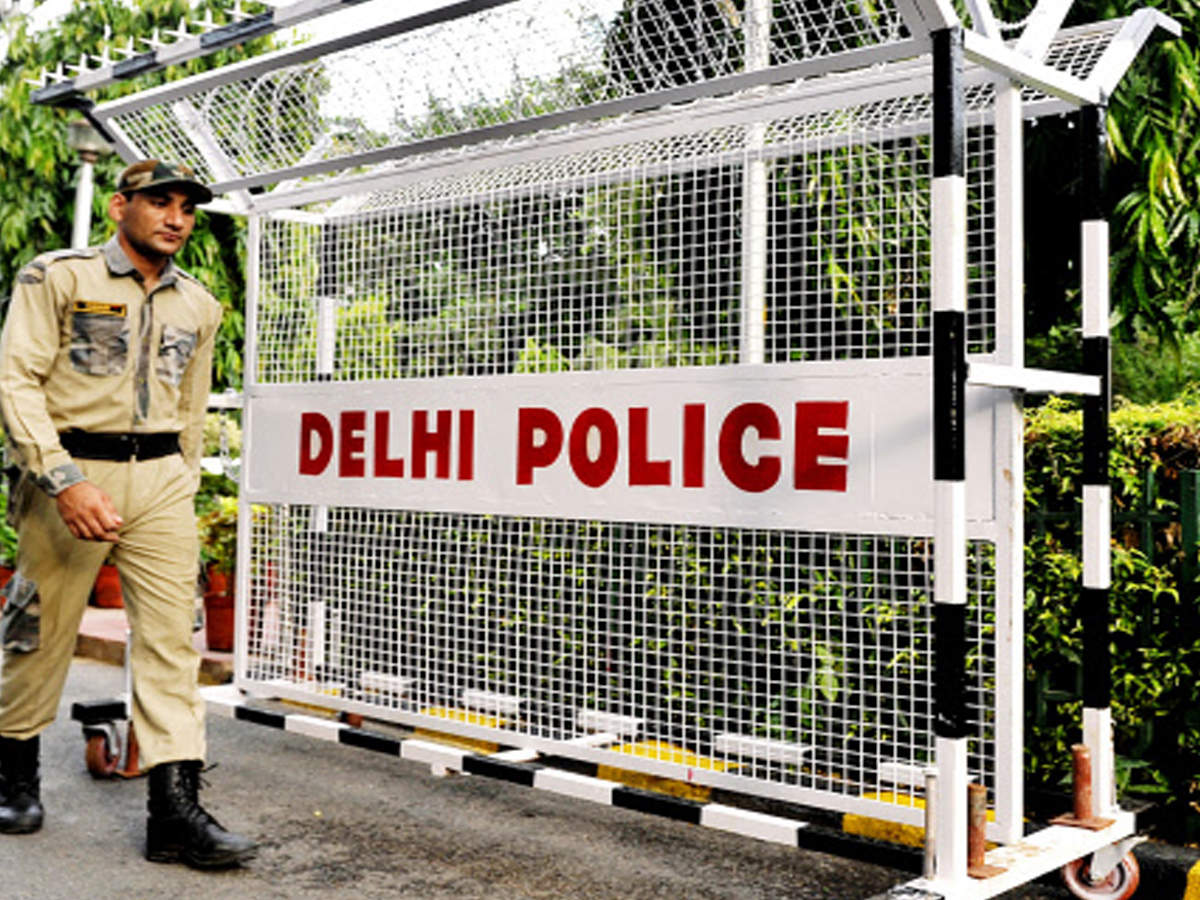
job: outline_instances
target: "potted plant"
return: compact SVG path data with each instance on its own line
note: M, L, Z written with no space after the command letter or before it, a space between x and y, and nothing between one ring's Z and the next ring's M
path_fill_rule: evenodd
M238 504L237 498L232 496L215 497L208 509L198 517L198 524L203 570L206 642L209 649L227 652L233 650L234 621L234 574L236 565Z
M0 507L0 589L6 584L15 571L17 546L17 533L5 520L4 510ZM3 606L4 598L0 594L0 606Z
M105 560L98 573L93 587L92 598L93 605L102 608L118 609L123 608L123 595L117 568L110 557Z

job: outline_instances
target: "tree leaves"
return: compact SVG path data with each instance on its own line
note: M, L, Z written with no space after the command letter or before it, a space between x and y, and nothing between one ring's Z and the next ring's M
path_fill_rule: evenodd
M63 110L31 105L28 78L36 77L42 66L77 60L82 53L98 54L104 46L112 48L151 34L156 27L175 27L180 18L212 11L215 21L226 21L228 5L217 0L201 0L194 9L187 0L91 0L77 3L55 27L33 34L21 24L0 67L0 278L6 295L17 271L35 255L69 245L78 163L66 142L67 121L77 115ZM244 223L224 216L200 216L190 243L180 255L179 263L211 289L226 309L215 355L215 387L240 386L244 296ZM92 243L102 243L113 231L105 213L108 191L124 164L114 156L98 162L91 234ZM269 40L260 39L243 47L227 50L173 69L176 78L271 49ZM155 73L103 90L95 99L103 101L163 82L166 73ZM107 28L112 37L103 39Z

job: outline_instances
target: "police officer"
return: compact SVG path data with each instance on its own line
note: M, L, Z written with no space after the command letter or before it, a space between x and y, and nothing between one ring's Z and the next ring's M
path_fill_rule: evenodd
M19 533L17 572L7 586L0 630L4 653L0 675L0 833L31 833L42 826L38 736L54 719L89 590L104 559L111 555L119 569L131 628L132 714L144 764L150 768L146 856L152 861L181 861L203 869L233 865L253 857L257 845L222 828L198 803L198 778L205 754L204 705L197 688L198 656L191 641L198 554L194 509L213 348L222 308L205 288L172 262L194 229L196 204L209 201L213 194L185 167L147 159L124 170L107 210L118 231L104 247L44 254L19 271L0 342L0 409L20 474L9 498L9 515Z

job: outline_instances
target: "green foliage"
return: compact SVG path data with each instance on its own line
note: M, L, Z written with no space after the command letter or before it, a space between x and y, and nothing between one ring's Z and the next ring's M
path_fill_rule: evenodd
M0 566L15 567L17 555L17 532L8 524L6 515L8 496L8 479L0 476Z
M1148 42L1110 101L1107 118L1110 153L1109 186L1104 206L1111 211L1113 304L1118 335L1131 340L1139 330L1152 331L1170 344L1200 329L1200 311L1195 306L1200 287L1200 153L1200 99L1197 54L1197 7L1189 0L1167 0L1153 6L1182 22L1182 37ZM1079 327L1078 254L1079 133L1073 121L1046 119L1026 127L1026 246L1027 332L1032 336L1044 334L1054 325ZM1068 25L1130 15L1145 4L1139 0L1083 0L1073 6ZM998 17L1012 21L1021 19L1033 5L1027 0L1005 0L995 5ZM1055 348L1039 343L1032 348L1032 363L1054 366L1061 358L1041 352Z
M77 3L55 27L32 35L21 25L0 68L0 283L10 285L18 269L39 253L69 245L77 162L66 142L66 124L75 113L30 104L31 87L23 79L36 77L43 65L77 60L82 53L98 54L104 44L111 48L152 33L155 28L174 27L181 17L211 10L218 23L227 20L227 5L219 0L202 0L194 7L186 0L91 0ZM240 386L243 335L245 223L226 216L200 214L194 235L179 256L179 263L208 286L226 309L213 362L216 387ZM259 40L103 90L95 99L102 101L242 59L269 48L268 40ZM97 163L97 192L93 207L92 243L104 242L113 230L106 214L108 192L123 164L114 156Z
M1176 341L1164 340L1152 332L1138 329L1133 341L1118 341L1112 348L1113 389L1117 397L1136 403L1150 403L1169 400L1187 391L1191 385L1200 384L1200 333L1185 334ZM1080 343L1075 335L1075 344Z
M219 572L226 575L232 575L236 567L237 541L238 497L234 496L217 496L207 511L197 518L202 560Z
M1178 532L1180 472L1200 468L1200 403L1192 394L1168 403L1119 407L1111 416L1111 468L1117 539L1113 543L1112 636L1113 709L1117 751L1122 759L1119 775L1130 792L1152 794L1164 807L1163 834L1177 841L1200 839L1200 818L1195 811L1200 800L1200 602L1196 585L1183 582L1186 560ZM1055 400L1026 415L1026 499L1030 518L1047 510L1069 513L1068 520L1029 541L1026 548L1026 682L1028 690L1027 767L1033 784L1055 787L1067 773L1070 745L1078 740L1082 682L1082 633L1078 604L1081 567L1077 548L1080 486L1081 414L1067 402ZM1139 547L1137 528L1122 520L1124 512L1149 507L1162 510L1167 524L1157 524L1149 554ZM1158 496L1145 495L1152 484Z

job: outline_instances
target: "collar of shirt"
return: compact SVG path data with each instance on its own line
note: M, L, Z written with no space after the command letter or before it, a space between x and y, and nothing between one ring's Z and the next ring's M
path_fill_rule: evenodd
M142 277L120 244L118 238L115 234L102 248L108 269L114 277L133 276L136 280L141 281ZM177 267L169 257L159 277L158 287L164 287L174 285L178 278Z

